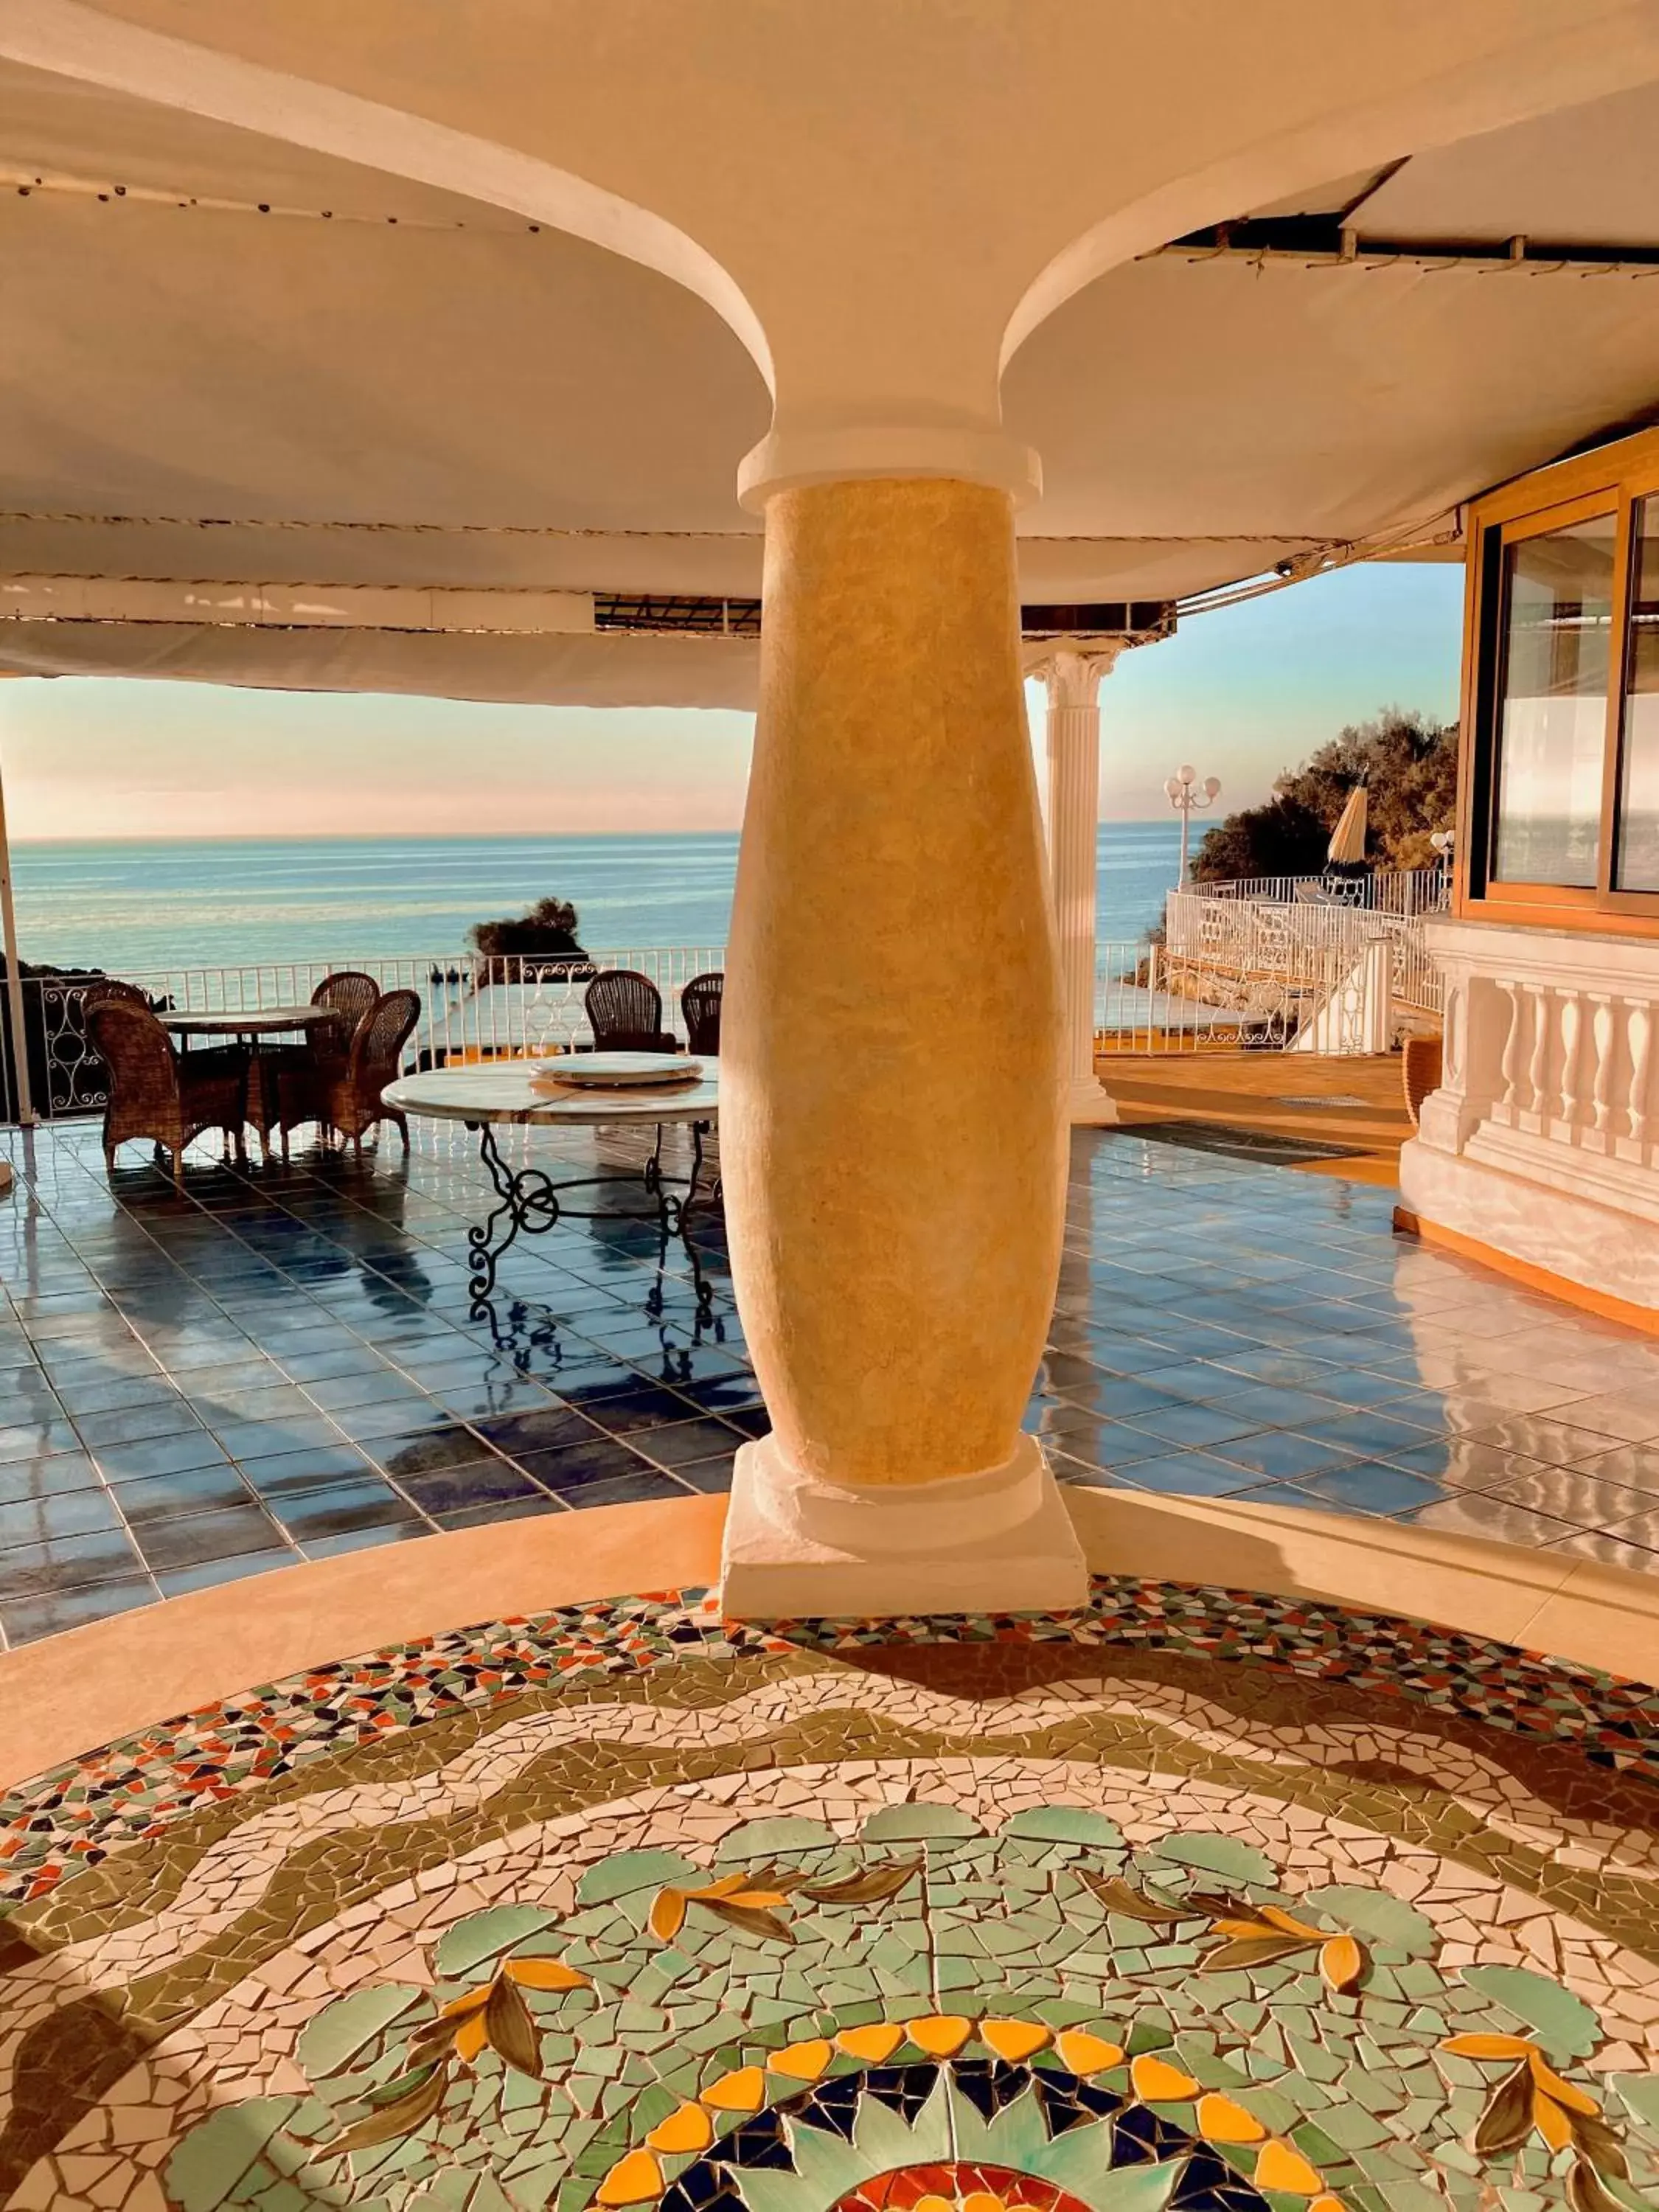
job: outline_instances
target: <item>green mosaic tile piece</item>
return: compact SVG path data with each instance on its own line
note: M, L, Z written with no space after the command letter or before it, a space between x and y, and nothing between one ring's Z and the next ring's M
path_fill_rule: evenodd
M302 2101L295 2095L254 2099L220 2110L191 2132L173 2154L167 2168L167 2191L180 2212L211 2212L238 2201L237 2193L259 2161L274 2136L292 2121Z
M1152 1850L1152 1856L1239 1884L1251 1884L1275 1888L1279 1881L1278 1871L1262 1852L1239 1839L1230 1836L1185 1832L1161 1839Z
M1632 2118L1659 2136L1659 2074L1641 2075L1619 2074L1610 2077L1610 2081L1624 2107Z
M1559 2061L1589 2057L1603 2038L1600 2021L1589 2006L1559 1983L1524 1967L1475 1965L1462 1969L1462 1981L1469 1988L1504 2008L1519 2021L1536 2031L1541 2044Z
M916 1803L885 1807L871 1815L861 1832L865 1839L871 1842L957 1839L982 1835L982 1826L957 1808L940 1804Z
M705 1869L679 1855L661 1850L642 1850L616 1854L586 1869L576 1887L579 1903L586 1906L598 1905L665 1886L700 1887L708 1880Z
M434 1963L436 1972L444 1980L459 1980L475 1976L484 1965L525 1942L531 1935L543 1933L558 1925L556 1915L530 1905L512 1905L493 1907L467 1917L446 1931L436 1947Z
M1101 1814L1089 1809L1062 1805L1030 1808L1012 1816L1000 1832L1000 1837L1083 1844L1105 1850L1121 1850L1123 1847L1123 1835L1116 1824Z
M304 2073L315 2082L345 2068L393 2022L417 2004L425 2008L430 2002L429 1993L411 1984L387 1984L358 1991L324 2008L309 2021L298 2039L295 2054Z
M714 1854L716 1863L723 1865L844 1850L842 1840L828 1825L804 1818L779 1816L751 1820L732 1830L720 1841Z

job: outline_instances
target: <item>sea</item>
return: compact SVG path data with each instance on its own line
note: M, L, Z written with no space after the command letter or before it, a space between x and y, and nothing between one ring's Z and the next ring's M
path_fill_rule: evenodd
M580 939L592 951L677 945L715 950L727 939L738 844L735 833L524 836L328 838L18 842L12 851L20 957L34 966L106 967L115 971L459 955L473 923L515 915L550 895L576 904ZM1102 824L1098 845L1102 942L1135 942L1158 920L1178 867L1178 827L1164 823Z

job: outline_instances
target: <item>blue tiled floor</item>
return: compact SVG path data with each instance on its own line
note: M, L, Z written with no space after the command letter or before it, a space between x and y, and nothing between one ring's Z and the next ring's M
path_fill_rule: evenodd
M133 1147L109 1184L93 1127L71 1125L8 1142L21 1182L0 1212L0 1631L12 1644L162 1598L308 1559L501 1520L725 1488L738 1445L766 1425L718 1251L716 1318L700 1325L681 1255L659 1273L654 1230L619 1220L568 1224L509 1255L491 1313L475 1317L465 1285L466 1231L486 1201L472 1140L459 1130L419 1130L407 1166L395 1146L362 1162L308 1152L289 1165L231 1171L203 1148L180 1197ZM1027 1416L1066 1481L1384 1515L1659 1571L1659 1347L1393 1237L1390 1193L1124 1132L1077 1134L1066 1243L1049 1351ZM583 1139L536 1139L538 1156L591 1160Z

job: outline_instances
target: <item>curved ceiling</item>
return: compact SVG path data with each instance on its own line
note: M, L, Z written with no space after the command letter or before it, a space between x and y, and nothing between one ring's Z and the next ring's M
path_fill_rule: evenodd
M737 459L765 429L770 409L760 374L730 329L688 291L631 261L494 210L173 112L13 70L0 85L0 173L47 181L0 195L0 246L8 301L0 335L0 507L33 511L298 520L678 531L743 529L733 488Z
M0 240L7 302L0 329L0 573L745 593L759 590L759 527L735 500L738 461L769 427L769 393L744 345L702 299L636 263L492 205L173 109L6 63L0 65ZM1099 276L1055 311L1014 355L1002 381L1007 428L1043 456L1046 495L1020 519L1026 599L1176 598L1354 540L1431 526L1469 494L1659 404L1659 196L1650 149L1659 134L1659 89L1650 85L1348 176L1238 215L1329 222L1302 247L1180 242ZM1638 258L1618 271L1501 259L1516 232L1553 246L1601 246ZM594 648L517 649L519 686L543 665L592 697ZM428 654L431 668L476 664L482 647ZM1341 221L1359 245L1348 261L1332 249ZM221 641L206 657L221 674L235 653ZM90 661L119 659L106 635Z

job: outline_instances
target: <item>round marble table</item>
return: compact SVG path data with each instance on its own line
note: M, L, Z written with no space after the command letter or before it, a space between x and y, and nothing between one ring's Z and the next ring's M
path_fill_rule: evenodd
M704 1180L706 1138L718 1123L718 1060L703 1057L699 1077L661 1086L603 1088L590 1085L550 1085L558 1062L507 1061L441 1069L403 1078L386 1087L385 1102L408 1114L459 1121L480 1134L480 1154L499 1201L484 1222L470 1228L471 1291L480 1303L493 1295L499 1261L520 1233L544 1234L562 1218L656 1219L665 1252L669 1237L678 1237L690 1265L700 1315L712 1310L712 1290L690 1231L693 1212L714 1202L719 1179ZM651 1209L571 1206L565 1194L634 1182L635 1171L623 1170L557 1180L538 1165L509 1166L493 1134L495 1124L561 1127L656 1127L656 1144L639 1176L652 1202ZM690 1171L676 1175L662 1163L663 1130L681 1124L691 1133Z
M203 1036L254 1037L305 1030L316 1024L341 1020L338 1009L310 1004L207 1012L166 1012L158 1017L166 1029L180 1036Z

